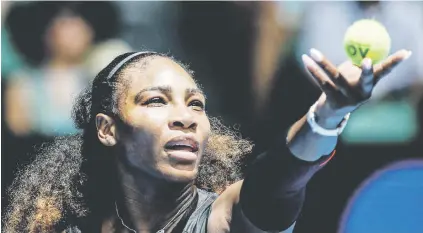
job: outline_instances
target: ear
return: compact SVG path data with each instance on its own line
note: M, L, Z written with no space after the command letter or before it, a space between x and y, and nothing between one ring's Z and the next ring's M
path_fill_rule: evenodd
M96 124L98 135L98 137L101 143L106 146L112 146L116 145L117 141L116 126L115 121L109 116L101 113L96 115Z

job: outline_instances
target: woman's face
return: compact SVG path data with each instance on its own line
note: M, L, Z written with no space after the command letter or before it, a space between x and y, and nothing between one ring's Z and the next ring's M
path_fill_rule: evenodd
M125 126L121 127L117 126L118 138L118 143L123 146L125 153L125 158L131 166L137 168L154 176L174 181L191 181L195 179L202 154L206 145L210 131L210 124L204 108L205 104L205 97L192 78L182 67L168 58L156 57L149 61L145 67L140 68L140 66L126 69L122 78L126 83L118 104L120 113Z
M62 15L55 18L47 33L47 45L50 51L52 56L58 57L70 61L77 61L81 60L90 47L92 43L94 36L93 30L91 28L81 17L68 15Z

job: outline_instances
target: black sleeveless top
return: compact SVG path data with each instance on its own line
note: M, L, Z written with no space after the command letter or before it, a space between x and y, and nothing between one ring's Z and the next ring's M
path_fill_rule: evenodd
M189 218L184 228L182 233L207 233L207 222L211 211L211 207L214 201L217 199L218 195L215 193L209 192L201 189L197 189L197 193L198 197L197 205L194 211ZM82 233L78 227L71 227L64 231L67 233Z
M218 195L214 193L208 192L204 190L200 189L198 189L198 200L196 208L192 214L189 218L185 227L183 231L183 233L206 233L207 231L207 222L211 211L211 207L214 201L217 199Z

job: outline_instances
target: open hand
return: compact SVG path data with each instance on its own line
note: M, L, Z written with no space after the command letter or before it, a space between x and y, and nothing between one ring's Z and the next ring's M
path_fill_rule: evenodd
M400 63L410 56L412 52L405 50L400 50L390 56L382 62L372 66L372 61L368 58L364 59L360 68L349 61L343 63L338 68L334 65L319 51L315 49L310 49L310 56L306 55L302 56L303 61L306 68L317 83L323 92L319 100L317 107L323 114L329 117L333 115L342 117L346 114L353 111L368 100L371 96L374 87L382 78L388 74Z

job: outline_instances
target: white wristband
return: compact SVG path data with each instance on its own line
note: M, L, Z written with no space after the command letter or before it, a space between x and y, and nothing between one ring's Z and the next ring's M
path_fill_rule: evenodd
M308 113L307 114L307 121L311 128L313 132L323 136L336 136L340 135L346 126L350 115L350 112L346 115L338 128L330 130L324 128L317 124L316 119L315 111L317 103L317 101L310 109Z

